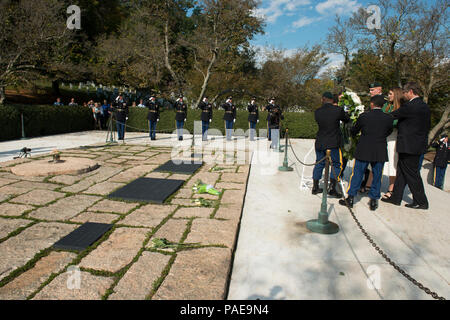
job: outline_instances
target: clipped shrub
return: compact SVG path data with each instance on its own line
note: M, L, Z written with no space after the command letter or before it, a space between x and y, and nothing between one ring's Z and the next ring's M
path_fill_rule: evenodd
M65 106L19 105L8 105L4 106L0 106L0 122L2 126L0 137L0 141L18 139L22 137L21 114L23 114L25 137L34 137L57 134L93 130L95 126L91 109L82 106L74 107Z

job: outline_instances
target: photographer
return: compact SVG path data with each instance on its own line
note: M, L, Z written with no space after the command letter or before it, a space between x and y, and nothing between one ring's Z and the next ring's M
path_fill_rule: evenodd
M436 154L433 163L434 166L433 185L439 189L443 189L444 185L446 168L448 163L450 154L449 149L450 147L448 143L448 134L443 134L440 140L432 144L432 148L436 148Z

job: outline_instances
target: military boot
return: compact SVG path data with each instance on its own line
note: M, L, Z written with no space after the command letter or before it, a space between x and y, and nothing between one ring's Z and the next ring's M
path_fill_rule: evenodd
M339 204L344 206L348 206L347 205L351 208L353 208L354 201L354 197L352 196L348 196L345 200L343 199L339 200Z
M375 211L376 210L378 206L377 201L376 199L370 199L370 209L371 211Z
M337 191L336 186L337 181L334 179L330 179L330 188L328 194L328 195L333 196L337 198L341 198L342 196L342 194Z
M324 192L322 188L319 188L319 180L313 180L313 185L312 194L314 195L320 193Z

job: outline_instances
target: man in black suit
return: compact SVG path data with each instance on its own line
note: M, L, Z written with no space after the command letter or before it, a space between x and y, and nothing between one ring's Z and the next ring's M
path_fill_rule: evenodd
M321 160L326 154L326 150L330 149L334 168L331 172L330 187L329 195L340 198L343 195L336 190L336 183L339 179L342 168L342 153L340 148L342 145L342 137L340 129L340 121L347 123L350 119L344 109L333 105L333 95L329 92L325 92L322 97L322 101L323 105L315 111L315 119L319 128L315 142L316 160L317 161ZM313 185L312 194L320 193L323 191L319 186L319 181L322 177L323 170L325 166L325 160L320 163L315 165L313 172Z
M403 89L403 94L406 101L399 109L391 113L394 118L398 120L398 134L396 147L399 157L397 167L397 173L393 193L391 197L383 201L399 206L402 200L405 187L408 185L413 197L413 203L404 205L407 207L417 209L428 209L428 201L426 197L422 180L418 169L420 156L426 152L428 141L428 133L430 129L430 107L419 97L420 91L419 86L413 82L408 82Z
M386 161L388 161L387 144L386 138L393 132L393 120L392 116L383 112L382 108L385 102L383 95L377 95L371 98L371 112L361 114L356 123L351 129L351 134L355 137L361 130L361 135L355 153L355 163L350 180L347 201L343 200L338 201L342 205L348 205L353 208L354 197L357 193L363 180L365 171L370 163L372 168L373 178L371 188L369 192L370 204L370 210L376 210L377 206L377 200L380 199L380 191L382 174L382 170Z

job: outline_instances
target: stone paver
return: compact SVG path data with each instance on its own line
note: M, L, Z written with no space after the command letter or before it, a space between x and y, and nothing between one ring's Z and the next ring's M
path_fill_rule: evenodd
M0 215L9 216L19 216L23 214L26 211L33 209L35 207L28 205L17 204L7 203L4 203L0 204Z
M90 206L101 198L99 197L87 195L76 195L61 199L47 207L43 207L29 213L29 216L40 219L51 220L68 220L85 210Z
M162 179L167 178L170 174L171 173L161 172L152 172L144 176L147 178L157 178Z
M152 298L154 300L221 300L225 298L225 293L227 281L227 277L230 269L231 259L231 250L224 248L203 248L187 251L179 252L169 273L158 290Z
M201 207L197 208L179 208L176 212L174 216L174 217L179 218L189 218L194 217L209 218L212 213L213 213L214 209L215 208L206 208Z
M221 200L221 203L229 203L242 204L244 198L245 190L225 190Z
M90 194L107 195L119 188L124 186L126 184L121 183L117 183L106 181L107 182L102 182L94 185L89 188L82 193Z
M150 229L130 228L118 228L111 234L109 238L102 243L93 251L81 261L80 266L81 267L97 270L101 270L113 272L117 272L131 262L141 248L149 230Z
M64 197L65 195L64 193L46 190L32 190L32 191L12 199L10 201L19 203L37 205L45 205L57 199Z
M60 271L76 257L76 254L67 252L51 252L49 255L39 260L33 268L25 272L3 287L0 288L0 300L24 300L31 294L38 289L41 284L47 280L52 273L56 273Z
M134 263L122 278L114 289L114 293L107 299L111 300L143 300L151 292L153 284L161 275L171 256L150 252L143 252L142 255L136 263Z
M187 220L181 219L170 219L163 225L161 227L152 237L153 239L156 238L160 238L160 239L164 238L172 242L179 242L181 239L186 229L187 225ZM147 247L151 247L151 240L147 246Z
M97 203L93 206L89 208L89 211L97 211L102 212L115 213L124 214L137 207L139 205L134 203L129 203L104 199Z
M217 210L214 217L217 219L225 219L237 222L240 221L242 208L240 206L232 207L224 207L222 206Z
M179 198L174 198L169 202L174 205L186 206L197 207L202 206L199 204L197 204L193 202L193 199Z
M191 178L186 184L186 187L192 187L196 182L197 184L197 180L201 180L204 183L209 184L214 186L216 182L219 178L219 173L200 172L191 177L193 178Z
M0 187L10 184L14 182L17 182L17 180L10 179L0 178Z
M175 196L177 198L191 198L193 192L191 188L181 188L183 189L179 189Z
M190 232L185 242L188 243L200 243L206 245L225 245L229 248L233 250L236 234L237 224L232 221L226 221L211 219L195 219L192 224Z
M25 226L31 223L32 223L32 221L23 219L8 219L0 218L0 239L4 238L5 237L9 234L17 229Z
M19 188L7 185L6 186L0 187L0 195L11 196L20 195L25 193L29 191L28 189L23 188Z
M164 219L176 209L176 206L172 205L155 205L151 204L142 207L134 211L128 215L122 220L117 223L121 224L133 226L155 227Z
M81 178L79 175L57 175L50 179L48 180L52 182L68 185L72 185L82 179Z
M114 214L102 213L88 212L84 212L71 219L71 221L76 222L83 223L88 222L103 223L107 223L107 224L111 223L115 220L116 220L121 216Z
M38 223L26 229L19 234L1 243L0 244L0 280L16 269L22 266L31 259L39 252L44 249L48 248L63 237L74 230L78 226L69 224L55 223Z
M221 189L230 189L245 190L246 185L245 184L228 182L218 182L215 187L220 190Z
M79 272L80 280L79 285L79 289L77 289L77 281L73 280L75 272L65 272L57 277L48 285L41 290L32 300L100 300L107 290L113 283L113 279L111 278L91 275L90 273L84 272Z
M28 181L22 181L12 184L11 186L15 187L22 188L30 190L34 189L53 190L60 187L60 185L49 183L36 182Z
M221 177L221 180L225 182L229 182L244 183L247 181L247 175L240 173L223 173Z

